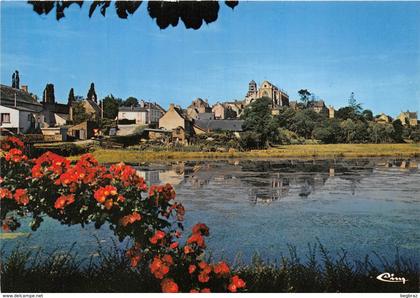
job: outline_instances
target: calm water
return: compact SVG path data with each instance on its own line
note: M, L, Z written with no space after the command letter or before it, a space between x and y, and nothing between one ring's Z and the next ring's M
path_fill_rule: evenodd
M295 245L300 256L307 254L307 245L318 240L333 253L343 248L347 250L351 258L360 258L373 251L392 259L398 247L400 255L420 262L420 168L414 160L406 167L401 167L401 161L395 160L371 160L308 161L273 160L261 161L238 160L234 161L185 162L162 165L154 164L137 169L151 184L168 182L175 186L178 200L183 203L187 211L185 225L188 230L195 222L205 222L210 228L211 233L207 245L215 257L225 257L231 260L241 251L243 261L248 262L254 253L258 252L264 258L273 260L288 253L287 244ZM51 220L46 219L37 232L11 240L1 240L7 251L20 242L31 248L41 247L50 250L58 247L65 251L76 241L75 249L82 256L93 255L98 248L98 241L105 247L112 244L112 233L106 228L100 229L62 226ZM26 226L19 232L31 232Z

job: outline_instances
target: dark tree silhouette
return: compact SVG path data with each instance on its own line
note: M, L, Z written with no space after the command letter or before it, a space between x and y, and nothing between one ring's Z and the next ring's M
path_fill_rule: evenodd
M20 82L19 73L16 69L12 76L12 88L14 88L19 89L20 87Z
M90 100L94 100L92 101L97 102L97 95L95 91L94 83L91 83L90 88L87 94L87 99Z
M50 83L48 83L45 88L43 94L43 100L41 100L45 103L53 103L55 102L54 85Z
M74 90L72 87L69 92L68 99L68 106L71 106L76 100L74 94Z
M16 78L15 71L12 75L12 88L15 88L16 84Z
M155 19L159 28L164 29L170 25L177 26L180 18L185 25L187 29L191 28L196 30L200 28L203 22L208 24L217 20L219 9L220 7L218 1L178 1L174 2L162 1L148 1L148 12L151 18ZM64 11L73 4L77 4L81 8L85 1L28 1L33 7L34 11L39 14L49 14L55 8L56 19L59 20L65 16ZM121 18L126 19L129 14L134 14L143 1L114 1L115 8L117 15ZM90 3L89 14L90 18L98 7L101 14L105 17L107 9L111 6L111 1L94 1ZM225 1L225 4L232 9L237 6L239 1Z

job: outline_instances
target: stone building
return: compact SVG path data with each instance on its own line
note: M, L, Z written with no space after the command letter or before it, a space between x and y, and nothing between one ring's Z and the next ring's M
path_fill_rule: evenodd
M90 99L84 99L86 100L82 100L82 103L86 113L87 114L89 115L89 120L94 121L98 120L101 118L102 114L102 110L101 108L94 100ZM70 106L69 115L69 120L73 122L73 106Z
M213 105L212 110L215 119L232 119L237 118L238 114L239 110L236 106L235 108L238 112L234 111L231 105L224 103L215 103L217 104Z
M289 106L289 96L285 91L280 89L268 81L264 81L259 88L253 79L249 84L249 88L244 100L244 106L248 105L258 98L266 97L271 99L273 108L277 108L283 106Z
M327 112L327 108L324 101L322 100L313 100L308 103L309 108L316 112L317 113L322 113Z
M240 116L243 111L245 107L244 102L235 100L235 101L228 102L224 102L223 105L224 106L228 109L232 111L232 113L234 113L237 115L228 118L236 118Z
M194 100L191 105L187 107L187 115L192 119L196 119L198 118L198 114L203 113L211 113L212 111L211 107L209 105L207 100L204 100L200 98L198 98Z
M168 111L159 119L159 128L174 132L173 137L175 141L183 144L187 143L189 139L194 133L194 129L192 120L188 118L188 117L180 108L175 106L174 104L170 104Z
M397 117L397 119L399 119L403 125L416 126L417 126L418 122L417 117L417 112L411 112L407 111L405 112L401 112Z
M392 118L389 116L383 113L381 113L381 114L375 117L374 120L375 122L384 124L386 123L390 123L392 122Z

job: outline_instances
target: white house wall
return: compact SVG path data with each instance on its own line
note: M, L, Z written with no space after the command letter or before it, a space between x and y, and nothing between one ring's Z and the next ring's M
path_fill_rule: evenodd
M10 114L10 123L2 123L1 126L3 128L18 128L19 126L19 111L8 107L2 106L0 104L0 113L6 113Z

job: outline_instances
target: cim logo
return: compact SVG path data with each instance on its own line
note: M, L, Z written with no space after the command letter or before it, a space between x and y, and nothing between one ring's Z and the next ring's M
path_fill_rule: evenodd
M400 283L400 282L404 284L409 280L402 277L397 277L393 275L395 274L388 273L386 272L381 274L376 277L377 279L384 282L395 283Z

